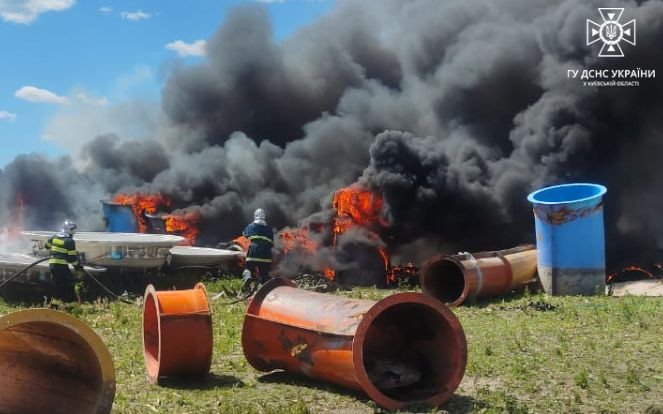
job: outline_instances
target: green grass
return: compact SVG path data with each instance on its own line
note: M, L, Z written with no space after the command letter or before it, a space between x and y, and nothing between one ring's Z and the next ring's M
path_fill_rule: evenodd
M550 297L525 293L453 310L463 325L468 341L468 364L464 379L454 398L434 412L528 413L551 412L663 413L663 300L654 298L570 297ZM332 385L278 372L266 374L255 371L244 359L240 339L245 303L225 306L215 301L213 319L215 344L211 375L204 382L169 381L160 386L149 384L144 371L141 344L141 308L119 302L98 301L68 308L69 312L87 322L105 341L114 357L117 383L114 411L121 413L208 413L310 413L333 411L338 413L379 412L379 407L360 393L348 391ZM378 299L395 292L387 290L355 289L341 294L359 298ZM0 302L0 314L16 310L22 306ZM236 281L206 283L210 292L219 291L219 283L236 283Z

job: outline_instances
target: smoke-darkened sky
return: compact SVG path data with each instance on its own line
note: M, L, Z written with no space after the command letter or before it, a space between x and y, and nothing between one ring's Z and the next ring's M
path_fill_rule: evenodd
M639 248L652 252L663 246L663 223L658 216L663 204L659 181L663 141L663 85L660 79L641 79L639 86L592 87L567 77L568 69L662 69L663 2L527 1L356 0L339 2L330 13L280 42L274 40L269 16L262 6L250 5L234 8L207 43L207 59L195 66L176 66L168 72L159 108L151 108L151 138L138 141L121 136L120 130L92 138L78 151L54 162L32 155L20 156L0 172L5 222L19 192L27 204L25 220L32 226L51 228L65 217L75 217L86 230L102 228L100 201L118 191L156 191L172 196L177 207L201 212L202 242L210 244L236 236L257 207L266 208L271 224L277 227L292 226L314 214L328 211L334 190L358 182L384 196L384 217L390 225L383 236L391 251L417 261L438 250L504 248L533 239L533 217L525 195L540 186L564 182L597 182L607 185L606 223L609 263L640 259ZM601 20L596 7L625 7L623 20L637 19L637 47L623 43L625 58L598 58L599 45L586 46L586 19Z

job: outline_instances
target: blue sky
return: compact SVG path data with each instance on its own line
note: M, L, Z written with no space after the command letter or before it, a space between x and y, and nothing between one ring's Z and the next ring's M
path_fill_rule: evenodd
M180 58L186 64L194 64L205 58L199 55L204 49L201 41L207 39L216 31L231 7L256 0L151 0L130 1L114 0L0 0L0 167L19 154L34 152L51 157L66 153L66 148L48 137L47 128L59 112L113 105L133 99L158 102L162 84L167 76L168 66ZM276 39L283 39L329 10L334 1L308 0L262 1L271 15ZM60 131L69 127L60 125Z

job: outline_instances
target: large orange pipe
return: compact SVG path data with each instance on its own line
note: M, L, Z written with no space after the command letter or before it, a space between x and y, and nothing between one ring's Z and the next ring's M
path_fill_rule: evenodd
M525 245L505 250L475 253L461 253L454 255L437 255L427 261L420 271L420 282L423 292L436 298L451 306L459 305L468 299L501 295L517 287L532 281L535 277L537 266L537 253L534 245Z
M210 370L213 346L211 311L208 295L202 283L198 283L192 290L156 291L152 285L147 286L144 299L143 326L143 351L148 377L153 383L157 383L160 377L182 375L205 376Z
M242 342L244 354L251 365L262 372L280 369L332 382L351 389L362 390L378 404L388 409L399 409L415 404L438 406L450 398L462 380L467 360L467 345L463 330L458 320L448 308L434 298L418 293L400 293L376 302L317 293L295 288L292 283L284 279L272 279L259 290L249 304L243 325ZM385 366L385 360L393 365L416 366L420 375L415 382L405 387L385 386L386 382L398 378L404 371L397 369L390 374L378 366ZM376 377L376 371L388 374L392 378Z
M71 414L110 413L115 393L115 372L111 355L102 341L91 328L81 321L64 313L47 309L30 309L19 311L0 317L0 412L17 414L40 413Z

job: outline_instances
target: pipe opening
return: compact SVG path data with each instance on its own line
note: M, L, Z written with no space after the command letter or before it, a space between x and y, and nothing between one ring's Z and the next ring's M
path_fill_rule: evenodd
M604 195L607 191L605 187L601 185L584 183L573 183L543 188L532 193L528 196L528 200L533 203L553 204L577 202L589 200Z
M208 296L202 283L198 283L193 289L165 291L156 291L152 285L147 286L144 298L143 319L143 352L148 379L153 383L158 383L161 377L178 376L205 376L210 370L213 346L212 320Z
M465 277L462 268L458 264L451 260L442 259L432 262L421 274L424 290L428 294L448 304L453 304L460 300L465 290Z
M160 357L160 337L159 314L154 294L148 293L145 297L143 319L143 331L144 353L145 360L148 377L154 380L158 377L159 373Z
M392 399L407 403L423 401L449 391L450 385L459 382L456 368L464 357L458 345L458 336L441 313L427 305L412 302L395 304L380 313L369 326L362 346L364 367L372 384L382 393Z
M114 395L114 377L111 385L107 384L108 379L104 375L100 360L103 356L98 355L83 335L72 328L67 322L43 321L10 322L8 327L0 331L0 406L0 412L23 413L45 412L54 413L91 413L108 411ZM51 312L55 311L33 310L30 312ZM108 401L109 387L112 392Z

